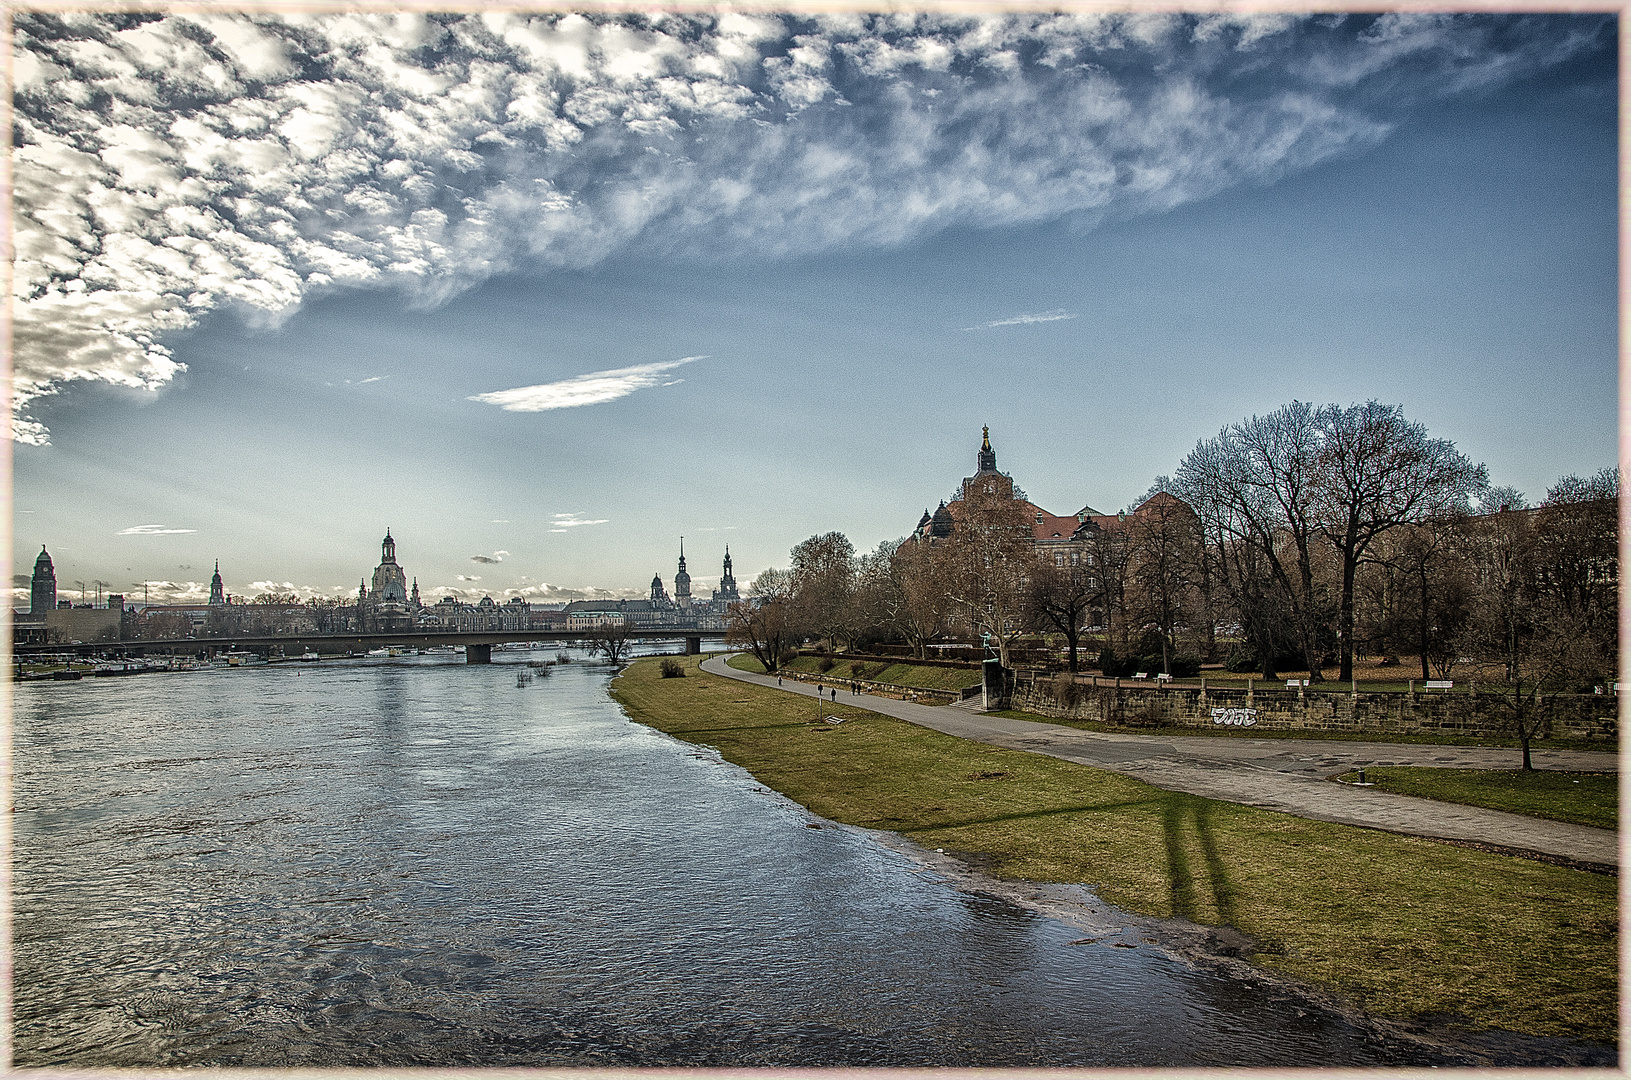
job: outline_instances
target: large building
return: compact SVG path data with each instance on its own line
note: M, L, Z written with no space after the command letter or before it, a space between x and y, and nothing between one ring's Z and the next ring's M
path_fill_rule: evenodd
M123 596L118 593L107 596L106 605L85 603L74 604L68 599L58 599L54 564L43 544L36 561L31 580L29 609L25 612L13 610L13 645L79 642L110 642L120 639L124 612Z
M358 621L362 630L369 632L407 631L414 628L420 606L416 579L410 596L407 576L402 566L397 562L395 542L388 527L381 545L381 562L374 570L371 590L367 581L360 583L357 603Z
M625 621L643 628L662 628L716 630L725 628L725 614L729 605L739 599L728 548L725 554L720 585L706 601L693 597L681 538L679 559L674 581L674 594L671 599L660 575L653 576L647 600L613 599L572 601L563 610L570 626L581 626L587 629L610 622Z
M1069 516L1056 515L1030 502L1024 491L1016 486L1011 476L997 469L996 456L989 439L989 427L982 429L982 443L977 453L975 473L963 479L959 489L949 502L942 501L933 513L925 510L913 532L913 536L931 542L951 536L964 509L977 496L991 496L1016 500L1022 508L1039 554L1051 555L1057 565L1073 564L1083 557L1083 546L1099 531L1113 526L1121 520L1119 515L1106 515L1087 504Z
M31 582L31 598L29 614L43 617L44 613L56 609L56 582L53 563L43 543L42 549L36 561Z

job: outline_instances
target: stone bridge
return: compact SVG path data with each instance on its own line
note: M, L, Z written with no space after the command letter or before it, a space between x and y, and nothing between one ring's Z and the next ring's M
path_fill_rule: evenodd
M334 633L266 635L225 635L195 638L173 638L24 646L17 649L31 654L84 655L119 653L129 656L143 656L149 652L214 654L228 650L281 648L285 656L297 656L308 651L331 655L391 646L429 647L439 645L463 645L467 664L490 663L493 645L526 641L581 642L592 638L592 630L532 630L502 631L420 631L385 633ZM702 639L723 639L724 631L666 627L631 628L626 635L633 640L684 640L687 654L700 654Z

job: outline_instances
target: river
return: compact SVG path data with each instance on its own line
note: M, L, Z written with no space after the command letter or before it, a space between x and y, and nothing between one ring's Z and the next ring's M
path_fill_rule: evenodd
M1382 1065L1440 1060L1275 991L1192 969L1155 949L1080 944L1081 930L995 898L961 890L865 832L824 823L709 752L631 722L606 695L610 669L581 658L518 686L522 660L554 654L499 652L489 667L431 655L19 685L14 692L14 1055L17 1066L893 1066Z

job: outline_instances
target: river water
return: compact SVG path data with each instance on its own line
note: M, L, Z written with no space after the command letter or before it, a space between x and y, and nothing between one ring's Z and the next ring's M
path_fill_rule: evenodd
M17 1066L295 1066L1366 1065L1432 1061L1291 999L1191 969L1151 949L1073 945L1081 931L991 897L959 891L865 833L823 823L710 753L630 722L607 696L608 668L579 661L517 686L523 653L496 653L491 667L428 656L18 685L14 705L14 1053Z

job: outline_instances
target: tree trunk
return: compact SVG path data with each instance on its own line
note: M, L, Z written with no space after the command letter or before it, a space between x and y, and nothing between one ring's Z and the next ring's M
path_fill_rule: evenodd
M1428 652L1430 619L1429 614L1428 589L1427 575L1425 565L1421 572L1421 592L1419 648L1422 677L1425 682L1430 677Z
M1354 644L1353 640L1355 619L1354 606L1355 581L1357 568L1357 558L1344 551L1343 558L1343 579L1338 631L1339 641L1339 680L1350 681L1353 677Z

